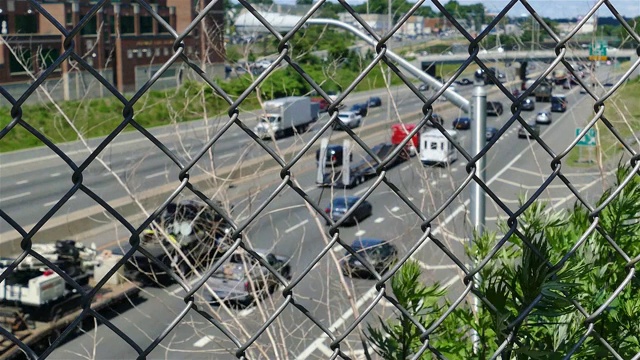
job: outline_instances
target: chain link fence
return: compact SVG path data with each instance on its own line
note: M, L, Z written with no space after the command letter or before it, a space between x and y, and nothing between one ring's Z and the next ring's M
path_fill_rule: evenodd
M629 78L640 62L636 59L631 66L606 93L599 95L580 77L567 58L567 44L600 8L608 8L624 28L634 44L640 43L640 37L616 9L614 1L598 1L573 30L563 37L559 37L527 1L510 1L480 34L474 36L438 1L432 3L468 42L468 58L450 79L430 97L425 96L387 55L387 43L424 1L418 1L387 33L379 34L345 2L339 2L377 43L374 57L352 84L334 99L291 57L290 41L319 10L325 1L317 1L290 31L281 35L247 0L240 0L240 4L255 16L278 42L278 56L246 89L243 94L235 99L225 93L216 80L209 77L196 61L186 55L183 40L199 26L215 2L207 4L184 32L178 33L145 1L137 1L154 19L174 37L173 56L129 99L74 51L74 38L108 1L97 2L77 26L69 30L35 1L30 1L31 6L64 35L64 51L31 85L19 98L15 98L0 85L0 93L11 105L11 122L0 131L0 140L11 136L14 128L22 127L35 136L73 170L72 187L28 232L0 207L0 216L22 236L22 253L0 276L4 282L28 255L36 258L58 274L76 291L82 295L80 315L42 352L37 352L6 328L0 328L2 336L19 347L28 358L46 358L71 335L75 328L87 317L93 317L113 331L133 349L139 358L146 358L185 318L187 314L196 311L234 344L230 352L239 358L247 358L247 350L257 342L264 341L263 336L269 327L274 326L285 309L296 310L310 321L311 327L329 341L330 358L350 358L341 345L346 338L357 330L375 307L385 301L407 317L419 329L422 346L414 358L430 353L437 357L443 356L429 341L440 329L440 324L458 308L463 307L473 294L481 300L481 306L496 308L479 289L477 275L511 237L525 238L519 219L554 181L561 180L578 202L588 209L590 225L569 253L557 254L561 260L544 259L547 269L561 268L592 233L600 233L619 256L615 261L624 261L627 275L601 303L597 311L587 312L575 298L571 305L583 315L584 334L571 351L560 356L571 357L588 337L594 338L605 345L609 352L600 356L622 358L595 326L602 314L608 310L619 294L633 283L640 254L626 252L618 246L616 235L608 233L600 222L600 215L617 197L624 196L625 186L640 175L640 159L636 148L627 142L605 115L605 103ZM338 119L339 105L373 69L380 65L391 70L423 102L422 117L410 135L414 135L429 125L446 134L446 129L432 118L434 104L472 62L481 67L510 102L511 116L480 154L473 154L457 143L452 143L462 156L468 175L435 211L426 213L389 178L388 172L393 162L410 140L409 136L384 158L379 158L369 145ZM375 190L385 186L407 205L421 221L422 237L414 239L395 265L383 273L349 245L339 227L353 211L348 211L340 221L333 221L295 179L292 168L299 163L317 141L334 127L338 126L377 163L375 179L361 196L358 204L364 202ZM522 125L530 136L551 159L545 181L514 212L486 182L480 185L508 218L508 229L482 260L472 267L464 265L468 260L452 253L437 234L435 220L453 207L469 184L481 181L476 175L476 162L487 154L512 126ZM66 61L73 61L96 78L123 106L122 121L82 162L76 163L23 115L22 107L44 81ZM228 103L228 119L190 161L181 160L147 129L136 122L135 105L169 67L180 62L186 64L216 93ZM129 248L119 262L89 291L61 269L33 249L33 238L58 212L69 199L79 193L87 194L130 233ZM111 205L83 183L83 174L125 127L133 127L180 169L173 192L138 226L134 226ZM182 311L146 346L137 343L110 319L90 307L92 300L113 274L133 257L136 250L172 276L184 291ZM253 132L240 108L249 95L271 74L284 63L294 70L328 103L329 119L294 156L287 159ZM194 167L234 126L239 128L280 167L280 183L252 213L240 221L191 182L190 175ZM231 225L231 230L224 235L227 247L207 268L189 281L153 256L142 244L145 230L158 224L162 212L184 192L192 192ZM246 337L242 337L229 330L225 323L197 303L196 296L210 278L240 248L268 271L282 289L282 301L267 315L264 324ZM254 251L242 234L285 189L290 197L294 191L318 217L330 224L327 233L329 240L308 264L287 278L270 262ZM518 96L513 95L490 70L490 66L479 59L480 44L516 4L524 6L555 43L555 59L547 65L528 89ZM296 296L296 288L321 260L328 258L336 246L342 247L365 265L375 278L374 294L352 321L339 332ZM452 259L463 274L465 289L432 324L423 324L400 305L389 289L390 278L427 242L435 242ZM522 117L521 104L553 70L561 64L574 76L580 86L596 100L591 118L585 120L582 132L564 149L555 152ZM601 124L610 130L626 153L626 164L632 168L604 202L595 205L586 200L564 172L563 164L578 142L596 124ZM511 323L504 324L501 343L491 358L504 356L507 350L526 340L517 338L518 329L534 319L530 313L544 297L538 293L534 301L524 308Z

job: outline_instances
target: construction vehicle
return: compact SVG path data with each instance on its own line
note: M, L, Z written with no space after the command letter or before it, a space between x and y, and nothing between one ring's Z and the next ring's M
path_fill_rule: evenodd
M537 102L548 102L551 100L553 85L554 84L550 81L545 79L536 87L533 93Z
M83 304L87 299L83 298L100 279L94 279L94 270L99 268L104 273L117 263L117 258L106 261L104 257L97 257L95 247L88 247L71 240L64 240L49 244L33 244L31 250L56 266L73 280L75 284L68 283L61 275L50 268L47 264L36 257L29 255L12 268L17 258L0 258L0 276L4 277L0 285L0 325L23 343L34 349L41 345L46 345L57 337L82 312ZM110 305L137 297L139 290L139 284L131 282L117 283L118 277L114 276L103 285L90 300L91 308L98 311ZM8 337L0 336L0 359L9 359L21 354L20 348Z

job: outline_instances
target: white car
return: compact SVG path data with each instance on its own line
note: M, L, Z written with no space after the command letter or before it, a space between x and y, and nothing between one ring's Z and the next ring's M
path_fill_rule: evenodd
M552 120L551 118L551 114L547 112L539 112L536 117L535 121L539 124L550 124Z
M348 111L343 111L345 112L340 112L338 115L338 119L344 123L347 127L351 128L355 128L360 126L363 117L354 112ZM334 125L334 129L339 128L339 127L336 122Z

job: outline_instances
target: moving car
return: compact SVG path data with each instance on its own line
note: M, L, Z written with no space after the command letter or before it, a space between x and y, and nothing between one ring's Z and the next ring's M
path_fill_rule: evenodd
M454 82L457 83L457 84L465 86L465 85L469 85L473 84L473 81L467 78L463 78Z
M229 259L229 260L218 268L207 281L208 289L204 291L208 294L209 303L216 304L220 301L243 306L249 306L257 301L266 297L274 292L278 285L277 277L265 267L260 264L257 260L247 253L243 251L236 251ZM259 252L259 255L273 267L280 272L282 276L288 279L292 276L288 258L264 252Z
M454 129L462 129L462 130L466 129L470 129L471 118L467 117L459 117L454 120L452 124Z
M372 266L376 272L383 273L390 269L398 260L398 252L395 246L384 240L376 239L370 239L366 238L356 240L350 245L352 249ZM373 275L361 261L347 251L345 254L345 258L341 260L342 273L347 276L369 277Z
M533 111L535 108L535 102L534 100L530 98L526 98L521 104L521 109L524 111Z
M354 128L359 127L361 123L362 117L356 113L351 111L343 111L345 112L340 112L338 115L338 119L346 126L350 128ZM341 127L336 123L335 122L333 126L335 130Z
M534 121L530 121L526 123L528 124L527 125L532 128L533 132L537 135L541 134L540 133L540 128L538 123ZM530 138L531 134L522 126L521 125L518 131L518 137L521 138Z
M381 98L373 96L369 98L368 103L369 107L380 107L382 104Z
M325 166L330 167L341 166L343 163L343 145L335 145L329 144L326 149ZM316 152L316 161L319 161L320 157L320 148ZM351 152L350 156L350 160L354 159L353 158L353 154Z
M368 112L368 105L367 103L364 103L360 104L355 104L348 110L355 113L363 117L367 116Z
M491 141L497 134L498 133L498 129L494 127L487 127L486 129L486 133L485 137L487 142Z
M503 106L501 102L495 101L488 101L486 105L486 109L487 115L498 116L502 115L503 113Z
M329 102L327 102L324 98L320 97L313 97L312 99L311 97L311 102L314 102L319 104L319 108L320 112L327 112L329 106Z
M331 205L324 210L333 222L337 221L345 215L360 199L360 197L354 196L350 196L346 197L341 197L333 199ZM343 224L355 224L372 215L372 204L365 200L356 209L350 217L343 222ZM326 225L329 225L328 221Z
M428 91L429 89L429 85L425 83L421 84L418 88L419 91Z
M535 121L539 124L550 124L552 120L551 114L548 112L539 112L536 117Z
M565 112L567 109L567 101L565 96L563 95L553 95L551 99L551 111L554 112Z

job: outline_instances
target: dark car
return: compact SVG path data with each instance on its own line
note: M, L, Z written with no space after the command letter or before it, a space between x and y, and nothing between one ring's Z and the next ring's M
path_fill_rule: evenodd
M469 85L473 84L473 81L467 78L464 78L456 81L457 84L465 86L465 85Z
M486 140L487 142L492 140L497 134L498 133L498 129L494 127L487 127L486 130L486 136L485 134Z
M452 124L454 129L460 129L464 130L466 129L470 129L471 119L467 117L459 117L454 120Z
M217 269L207 281L208 289L207 289L209 302L215 304L220 301L245 306L249 306L258 300L266 297L274 292L279 284L274 274L261 264L252 256L242 250L237 250L229 259L229 260ZM286 279L291 279L291 272L289 258L255 250L263 259Z
M503 111L503 106L501 102L495 101L488 101L486 105L486 109L487 115L498 116L502 115L504 110Z
M175 271L187 276L194 269L205 269L229 248L226 235L231 229L230 224L204 202L193 200L183 200L176 203L170 203L160 216L158 225L161 229L147 229L141 235L140 246L148 252L154 259ZM173 278L157 263L137 250L125 265L125 273L127 277L145 282L164 284ZM131 245L127 244L112 249L113 254L123 254L131 250ZM183 255L187 258L188 262L184 259Z
M343 217L350 209L354 207L357 202L361 199L355 196L351 196L347 197L341 197L333 199L332 203L325 211L332 221L337 221ZM372 215L372 206L369 202L365 200L358 207L349 218L344 220L343 224L355 224Z
M369 98L368 103L369 107L380 107L382 104L381 98L373 96Z
M434 123L439 123L440 125L444 125L444 123L443 119L439 114L433 113L432 115L432 119ZM432 127L436 127L431 123L433 122L428 122L427 121L426 126Z
M521 104L521 109L524 111L533 111L535 108L535 102L534 100L530 98L526 98Z
M331 145L331 144L327 146L326 151L325 166L330 167L341 166L343 163L343 145ZM316 152L316 161L319 161L320 155L320 148ZM350 162L353 158L352 152L350 155Z
M539 124L535 121L529 121L528 120L527 125L532 128L533 132L537 135L541 134L540 133L540 128ZM521 138L528 138L532 137L530 133L522 126L521 125L518 131L518 137Z
M369 107L368 103L364 103L360 104L356 104L352 105L349 111L354 112L359 115L363 117L367 116L368 112L368 107Z
M373 267L376 272L383 273L390 269L398 261L398 252L396 247L383 240L377 239L360 239L355 241L349 246ZM342 273L347 276L370 277L372 274L363 263L347 251L345 254L345 258L341 260Z
M567 109L567 103L566 99L562 96L553 96L551 99L551 111L554 112L565 112Z
M419 91L428 91L429 89L429 85L425 83L421 84L418 88Z

